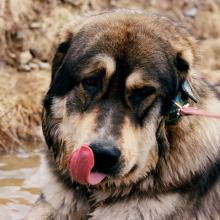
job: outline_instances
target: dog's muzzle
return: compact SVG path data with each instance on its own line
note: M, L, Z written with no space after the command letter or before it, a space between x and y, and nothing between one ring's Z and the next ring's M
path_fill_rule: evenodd
M95 143L89 145L85 144L80 147L72 152L68 159L68 163L67 165L74 180L82 184L89 184L94 185L98 184L104 180L107 176L114 175L119 169L120 165L120 161L119 159L121 154L119 150L115 147L102 145L102 144Z

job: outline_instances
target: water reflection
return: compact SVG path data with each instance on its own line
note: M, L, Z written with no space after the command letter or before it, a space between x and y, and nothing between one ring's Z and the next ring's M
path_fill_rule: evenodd
M39 169L42 158L42 153L38 150L30 152L24 152L16 153L5 155L0 155L0 220L19 220L23 218L27 213L32 205L37 199L40 193L40 173Z

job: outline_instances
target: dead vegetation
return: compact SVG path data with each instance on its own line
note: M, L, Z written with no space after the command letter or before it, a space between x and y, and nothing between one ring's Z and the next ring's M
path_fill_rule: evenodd
M19 147L31 144L32 146L39 143L42 139L41 138L40 117L42 96L45 91L45 86L49 84L49 76L48 72L42 71L35 72L29 73L24 73L20 74L16 72L10 68L0 69L1 82L5 82L0 84L0 138L0 149L3 150L10 151Z
M196 37L202 53L201 59L206 61L200 63L200 68L209 76L211 81L218 84L220 80L220 0L185 0L183 1L159 0L89 0L2 0L0 2L0 138L0 149L7 150L11 150L19 146L32 143L40 140L40 116L42 95L45 93L49 83L50 64L57 38L58 31L61 25L74 16L104 10L115 8L130 8L162 13L184 24Z

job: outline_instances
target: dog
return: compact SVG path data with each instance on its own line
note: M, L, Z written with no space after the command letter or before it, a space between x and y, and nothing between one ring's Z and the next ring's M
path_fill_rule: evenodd
M160 15L124 9L105 12L66 24L60 35L60 43L57 48L52 65L52 78L49 90L43 102L42 126L48 148L44 170L45 184L40 198L26 219L63 220L135 220L196 219L203 220L220 219L220 121L216 118L201 114L179 115L190 106L194 109L200 109L211 114L218 114L220 110L219 93L214 89L197 69L198 61L198 50L194 38L180 25Z

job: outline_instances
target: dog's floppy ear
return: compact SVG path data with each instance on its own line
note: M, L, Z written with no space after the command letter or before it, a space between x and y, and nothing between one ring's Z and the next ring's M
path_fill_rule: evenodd
M190 71L193 67L195 63L196 57L195 48L195 44L193 40L191 39L188 43L190 44L186 45L176 48L176 55L174 59L174 64L176 68L178 73L180 76L185 78L190 72Z
M70 46L71 39L69 38L67 39L63 42L62 42L59 44L57 49L56 50L52 63L52 77L51 81L53 81L55 77L56 73L61 66L62 66L63 60Z
M178 52L177 52L174 62L175 65L177 69L180 73L187 73L192 65L193 64L193 60L194 60L193 56L190 50L186 50L188 51Z
M69 22L61 28L59 35L59 41L58 46L55 53L54 57L52 61L52 83L56 76L56 74L57 72L62 65L66 54L71 44L71 41L75 33L79 30L82 25L82 20L83 22L84 18L76 16L75 15L74 19Z

